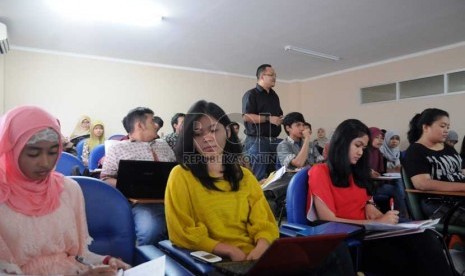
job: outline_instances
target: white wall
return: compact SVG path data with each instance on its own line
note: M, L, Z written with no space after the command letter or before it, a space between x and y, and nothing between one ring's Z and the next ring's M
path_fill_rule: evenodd
M30 104L42 106L61 119L64 134L69 135L81 113L106 122L107 134L124 133L121 120L129 109L138 106L148 106L164 119L165 125L161 131L166 134L171 132L170 119L175 112L185 112L196 100L203 99L219 103L232 118L240 123L241 99L245 91L255 86L256 81L254 77L244 77L183 70L105 60L20 50L12 50L5 56L0 56L0 63L4 58L4 112L17 105ZM465 68L465 44L427 53L421 53L417 55L301 82L285 83L279 81L275 89L279 94L284 113L300 110L312 124L314 130L322 126L330 130L335 128L342 120L349 118L359 118L369 126L377 126L382 128L399 130L402 135L402 148L407 146L405 136L410 118L416 113L428 107L437 107L450 111L452 128L458 131L460 138L465 134L465 125L461 123L465 115L465 92L454 95L409 99L391 102L360 105L359 88L440 74ZM2 82L0 77L0 104L3 98L1 89Z
M186 112L195 101L203 99L217 103L235 120L241 122L241 99L245 91L255 86L256 81L254 77L242 77L164 68L147 65L134 64L112 61L18 50L13 50L6 56L5 101L5 111L15 106L26 104L38 105L46 109L58 117L62 123L64 135L69 135L81 114L86 114L95 119L103 120L106 125L107 134L124 133L121 120L130 109L139 106L148 106L164 119L165 124L161 132L167 134L171 132L170 119L177 112ZM296 103L286 97L289 84L278 82L276 89L283 100L283 110L295 109ZM255 68L250 68L253 73Z
M455 149L459 150L462 138L465 133L465 125L462 120L465 116L465 93L418 98L414 98L382 103L360 104L360 88L429 76L441 74L447 72L465 69L465 43L460 46L436 52L423 54L355 70L303 82L300 90L302 95L300 108L306 117L310 118L313 128L324 127L330 130L335 128L342 120L349 118L358 118L368 125L388 129L396 129L401 132L401 147L405 149L408 145L405 134L408 130L408 122L414 115L429 107L435 107L443 109L450 113L451 127L459 133L459 142Z
M0 55L0 114L3 114L4 110L4 71L5 61L4 55Z

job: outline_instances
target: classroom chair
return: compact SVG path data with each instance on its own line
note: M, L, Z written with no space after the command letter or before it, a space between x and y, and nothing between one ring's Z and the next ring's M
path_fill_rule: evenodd
M84 139L80 141L79 141L77 145L76 144L76 149L77 157L82 163L82 155L84 144L88 139Z
M294 175L289 183L286 197L286 201L287 223L301 224L305 225L318 224L319 222L314 223L309 221L307 218L307 200L309 183L308 182L308 172L311 167L304 167L299 172ZM349 238L346 242L352 255L354 263L354 268L358 269L360 261L361 251L361 240ZM317 219L316 214L311 203L310 210L311 216Z
M105 156L105 145L103 144L101 144L94 147L89 154L88 165L89 171L91 172L98 168L98 162L99 162L101 158Z
M410 216L415 220L423 220L428 219L423 213L421 209L421 199L424 197L439 197L436 195L416 191L410 178L406 174L403 167L401 173L406 192L407 206L409 210ZM452 208L446 216L444 223L436 224L436 229L442 233L447 243L449 238L451 234L457 234L465 237L465 227L453 225L449 225L449 221L453 212L456 209ZM464 203L465 199L461 202ZM455 207L458 208L459 204Z
M75 156L71 154L66 152L62 152L60 157L56 165L55 169L56 171L61 173L66 176L70 176L75 174L75 170L78 169L80 174L83 174L86 168L82 162Z
M121 134L114 134L110 136L107 140L120 140L127 135Z
M89 247L92 252L103 255L109 255L120 258L127 263L132 265L136 265L164 255L164 253L154 246L150 245L136 247L135 228L131 208L126 198L117 190L99 179L83 176L72 176L70 178L78 182L83 192L85 203L86 216L88 225L89 233L93 240ZM189 271L167 255L166 260L166 275L193 275Z

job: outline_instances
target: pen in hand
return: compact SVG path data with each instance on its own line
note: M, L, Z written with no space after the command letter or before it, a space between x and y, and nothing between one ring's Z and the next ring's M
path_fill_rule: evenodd
M394 209L394 199L392 198L391 197L389 202L390 206L390 210L393 211Z
M95 266L84 259L84 257L80 256L75 256L76 261L85 265L92 269L96 267Z

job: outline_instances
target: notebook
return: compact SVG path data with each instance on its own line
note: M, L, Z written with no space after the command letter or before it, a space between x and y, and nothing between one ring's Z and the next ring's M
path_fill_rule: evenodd
M310 273L321 264L336 248L347 236L347 234L335 234L333 235L323 235L303 237L281 238L274 241L261 258L255 261L233 262L223 262L212 264L216 269L227 275L285 275L306 274Z
M280 233L286 236L293 236L291 237L300 236L312 236L317 235L340 234L346 234L350 237L359 236L357 235L363 234L365 230L363 226L345 223L335 222L327 222L314 226L305 225L292 223L286 223L280 226Z
M164 196L168 178L172 168L178 164L175 162L161 162L134 160L120 160L118 169L117 182L116 186L127 198L164 199Z

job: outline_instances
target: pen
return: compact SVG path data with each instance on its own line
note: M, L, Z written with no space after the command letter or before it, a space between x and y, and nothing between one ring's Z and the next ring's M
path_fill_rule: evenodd
M390 206L390 209L391 211L394 210L394 199L392 198L391 197L389 202Z
M87 266L92 269L94 268L94 265L85 260L83 256L76 256L75 258L78 262L83 264Z

